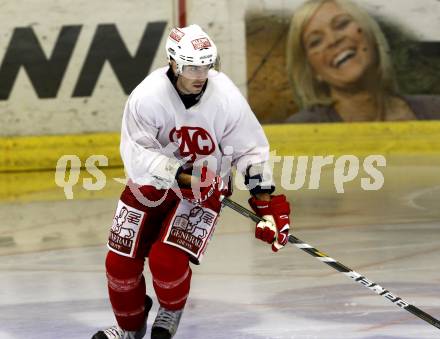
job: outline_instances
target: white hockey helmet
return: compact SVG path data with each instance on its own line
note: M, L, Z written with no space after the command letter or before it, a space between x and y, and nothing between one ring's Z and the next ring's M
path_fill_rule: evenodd
M166 51L169 61L175 60L177 67L177 74L184 74L185 66L199 66L203 69L208 70L217 65L218 58L217 49L212 39L197 25L195 24L181 28L173 28L168 36L166 44ZM187 67L188 72L191 68L194 72L194 67L190 68Z

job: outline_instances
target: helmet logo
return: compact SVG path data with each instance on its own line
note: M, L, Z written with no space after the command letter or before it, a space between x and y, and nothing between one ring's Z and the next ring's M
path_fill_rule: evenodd
M211 46L211 44L208 38L200 38L198 39L192 40L191 42L194 48L194 49L199 50L206 48L212 47Z
M169 37L177 42L181 42L180 41L185 34L185 33L176 28L173 28L169 36Z

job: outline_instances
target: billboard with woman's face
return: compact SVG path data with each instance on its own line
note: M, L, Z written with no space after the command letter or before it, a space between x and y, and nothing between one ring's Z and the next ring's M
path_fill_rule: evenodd
M248 86L249 102L262 123L302 122L394 121L440 119L440 79L440 41L421 41L403 25L371 14L359 5L347 0L309 0L294 8L292 16L272 15L268 17L255 13L247 18Z

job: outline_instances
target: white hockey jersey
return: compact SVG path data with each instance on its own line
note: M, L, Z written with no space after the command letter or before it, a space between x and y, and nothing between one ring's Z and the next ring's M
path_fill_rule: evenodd
M128 98L123 116L120 151L128 177L138 185L152 185L159 189L168 189L173 185L178 168L185 163L192 163L196 166L203 160L210 170L225 177L230 174L231 164L243 173L249 165L267 162L269 158L269 145L263 130L247 102L238 89L225 74L211 70L205 92L197 104L187 110L166 74L168 67L164 67L153 72L137 86Z

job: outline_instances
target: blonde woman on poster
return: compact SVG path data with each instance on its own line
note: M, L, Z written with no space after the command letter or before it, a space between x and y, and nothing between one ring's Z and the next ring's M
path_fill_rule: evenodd
M440 97L431 95L403 96L398 91L390 55L390 49L386 39L378 24L368 13L349 0L309 0L295 10L291 23L288 39L287 58L288 76L293 86L298 102L302 109L297 113L289 117L285 122L337 122L374 121L427 120L440 118Z

